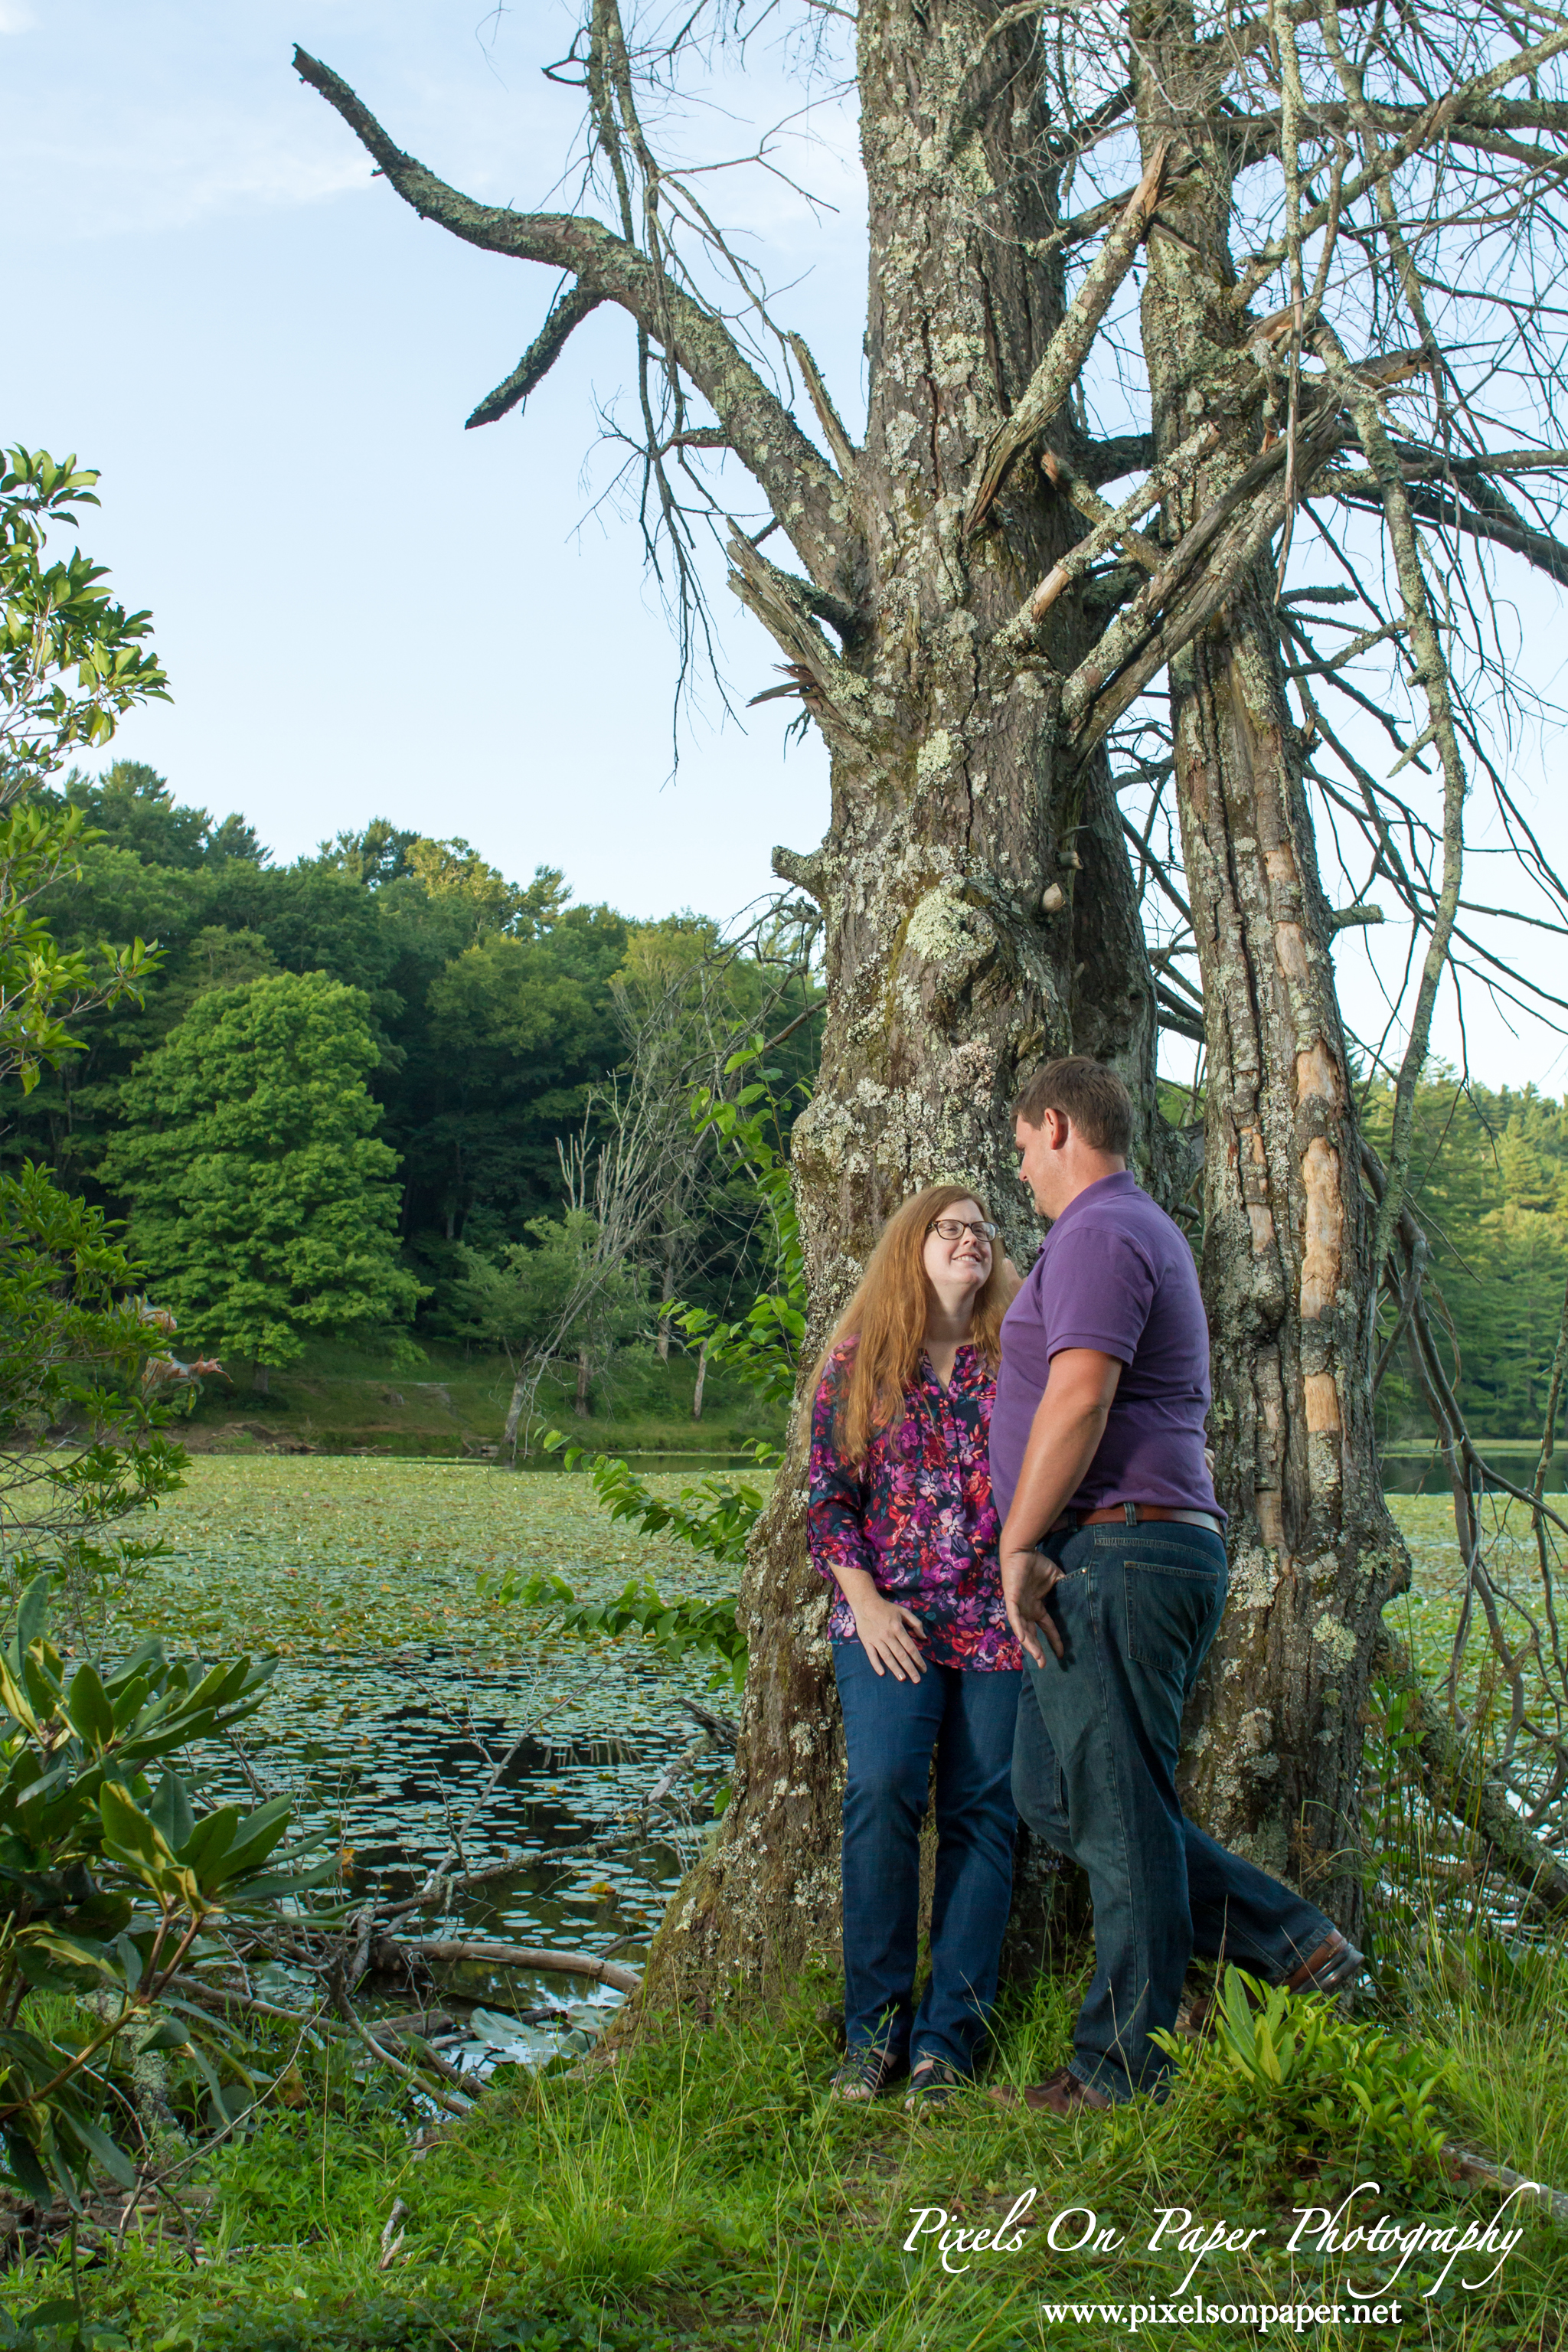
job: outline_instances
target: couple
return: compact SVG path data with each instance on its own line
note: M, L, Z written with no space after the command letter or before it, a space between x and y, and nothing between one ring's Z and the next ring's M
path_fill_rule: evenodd
M1166 2064L1150 2032L1173 2025L1189 1957L1229 1958L1268 1980L1331 1992L1352 1981L1362 1957L1318 1910L1185 1821L1174 1786L1182 1711L1225 1604L1227 1559L1204 1445L1209 1398L1207 1328L1189 1244L1128 1171L1132 1101L1116 1073L1078 1055L1045 1065L1016 1105L1020 1175L1051 1227L1029 1276L1020 1284L981 1202L956 1183L922 1190L891 1219L824 1357L811 1428L809 1540L814 1562L837 1587L828 1619L847 1751L842 1855L847 2055L832 2085L837 2097L869 2100L910 2070L910 2109L942 2106L970 2082L993 2002L1010 1896L1016 1816L1088 1872L1093 1904L1097 1969L1077 2021L1071 2063L1021 2095L1026 2105L1065 2115L1159 2090ZM914 2010L920 1834L935 1746L937 1845L929 1984Z

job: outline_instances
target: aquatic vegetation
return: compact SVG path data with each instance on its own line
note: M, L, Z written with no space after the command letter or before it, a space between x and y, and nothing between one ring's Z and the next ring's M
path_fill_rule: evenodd
M516 1863L457 1908L462 1925L528 1942L633 1950L648 1936L683 1868L694 1858L727 1763L680 1704L706 1696L710 1660L672 1665L656 1641L577 1638L557 1627L558 1602L531 1609L501 1595L535 1577L561 1575L589 1605L610 1603L633 1576L657 1575L661 1590L700 1606L721 1598L733 1573L673 1540L630 1534L605 1517L585 1481L555 1471L511 1474L453 1463L203 1456L156 1520L167 1551L146 1570L125 1607L126 1639L155 1633L194 1647L237 1643L276 1650L281 1661L246 1758L264 1786L293 1799L301 1823L336 1828L346 1893L426 1871L502 1758L518 1748L465 1846L469 1869ZM239 1785L238 1762L218 1758L216 1771ZM650 1798L674 1765L681 1769L656 1806ZM674 1495L679 1475L654 1482Z

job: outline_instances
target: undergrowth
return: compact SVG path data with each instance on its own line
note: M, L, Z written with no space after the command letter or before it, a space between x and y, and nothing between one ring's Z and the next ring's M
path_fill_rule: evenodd
M1331 2068L1305 2066L1295 2095L1245 2078L1219 2037L1180 2069L1173 2096L1065 2123L972 2095L936 2122L907 2118L896 2095L868 2110L828 2106L822 2095L837 2054L823 2012L836 1988L821 1978L770 2016L721 2004L710 2018L668 2020L596 2069L501 2075L468 2121L421 2147L398 2086L364 2081L339 2055L300 2052L291 2098L211 2164L197 2268L176 2236L132 2238L89 2297L96 2318L142 2352L652 2352L663 2346L855 2347L860 2352L1101 2346L1132 2333L1158 2347L1215 2346L1252 2331L1174 2317L1177 2305L1349 2305L1351 2287L1383 2285L1401 2257L1338 2254L1290 2238L1302 2208L1335 2209L1351 2192L1361 2221L1479 2228L1498 2213L1497 2191L1458 2188L1407 2133L1374 2125ZM1427 2083L1444 2131L1551 2182L1568 2179L1568 1958L1560 1947L1521 1961L1479 1949L1429 1973L1405 2027L1333 2021L1327 2038L1349 2036L1375 2090L1378 2042ZM1457 2263L1433 2294L1446 2254L1416 2252L1389 2290L1400 2325L1308 2326L1315 2346L1429 2342L1479 2352L1543 2352L1568 2340L1568 2242L1519 2199L1504 2218L1523 2234L1486 2284L1493 2256ZM1080 1983L1047 1979L1004 2001L990 2080L1036 2080L1065 2056ZM1149 2305L1146 2319L1049 2318L1046 2305ZM58 2286L58 2263L13 2276L17 2308ZM1328 2009L1304 2000L1280 2015L1300 2034ZM384 2231L398 2199L402 2244L384 2269ZM1229 2241L1193 2261L1218 2223ZM1013 2251L973 2247L986 2228Z

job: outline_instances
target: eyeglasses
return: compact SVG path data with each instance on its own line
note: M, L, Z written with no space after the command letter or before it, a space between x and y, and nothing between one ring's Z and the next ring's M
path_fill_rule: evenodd
M946 1242L957 1242L967 1233L988 1243L994 1240L999 1231L997 1225L988 1220L963 1221L949 1217L941 1217L932 1221L926 1229L929 1234L933 1232Z

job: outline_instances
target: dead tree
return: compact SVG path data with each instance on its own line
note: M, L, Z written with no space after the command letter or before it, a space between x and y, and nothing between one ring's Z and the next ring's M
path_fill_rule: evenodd
M615 0L589 0L563 77L581 82L588 123L579 202L540 214L476 204L400 149L345 82L303 52L295 60L413 210L465 241L559 274L542 331L469 423L490 423L524 400L593 309L618 305L636 338L637 457L646 539L674 576L685 654L702 627L695 535L710 520L725 533L733 591L780 648L787 685L832 757L832 824L819 849L775 852L775 871L822 908L829 996L818 1088L793 1144L816 1317L837 1306L890 1206L912 1185L960 1171L999 1212L1016 1255L1035 1245L1014 1185L1007 1107L1021 1076L1046 1053L1087 1049L1120 1066L1144 1108L1137 1154L1146 1182L1174 1202L1191 1175L1153 1108L1157 1027L1201 1041L1208 1061L1204 1277L1214 1330L1220 1482L1232 1518L1236 1592L1194 1747L1194 1803L1221 1834L1299 1874L1349 1923L1363 1708L1383 1602L1405 1569L1381 1494L1372 1418L1379 1274L1394 1246L1412 1097L1441 976L1458 952L1464 797L1500 691L1477 560L1504 549L1563 578L1568 554L1511 486L1552 484L1568 453L1537 443L1557 382L1527 300L1531 239L1551 239L1568 120L1553 62L1568 37L1556 14L1279 0L1242 12L1142 0L801 0L803 72L842 72L857 91L870 240L866 425L854 437L801 336L773 326L757 268L723 238L704 178L666 167L644 126L647 92L668 95L747 32L747 9L716 0L628 28ZM835 1938L837 1792L822 1589L804 1559L798 1458L781 1475L742 1595L752 1653L732 1800L717 1852L672 1906L654 1970L667 1983L789 1967ZM1365 1183L1331 950L1377 883L1395 893L1415 941L1389 1187L1380 1206ZM1356 732L1325 709L1336 691L1351 711L1415 709L1398 748L1438 762L1436 820L1372 778ZM1319 870L1326 822L1359 825L1370 865L1336 916ZM1552 395L1529 417L1499 413L1500 355ZM1489 279L1462 259L1476 237L1509 243ZM1345 641L1323 645L1338 598L1354 609ZM1490 304L1486 348L1458 315ZM1161 848L1173 797L1181 860ZM1164 915L1145 947L1142 896Z

